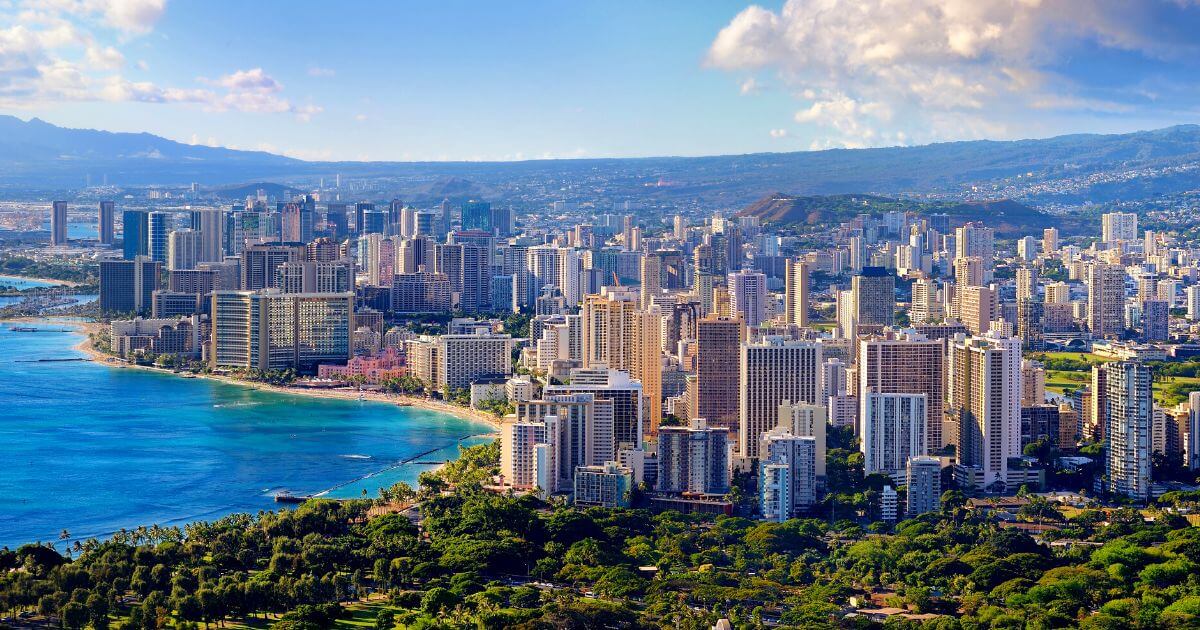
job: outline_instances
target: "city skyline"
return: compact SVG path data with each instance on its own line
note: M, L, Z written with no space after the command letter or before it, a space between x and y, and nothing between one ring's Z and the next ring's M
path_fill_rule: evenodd
M435 6L354 6L338 11L313 3L284 7L273 3L171 3L164 0L109 0L73 3L16 3L0 10L1 113L41 118L63 126L154 133L180 142L267 151L315 160L518 160L546 158L699 155L921 144L948 140L1041 137L1080 132L1113 133L1168 126L1195 120L1195 45L1188 36L1200 20L1200 7L1165 0L1128 7L1090 0L1056 3L998 2L983 6L950 0L872 1L853 12L843 0L596 5L439 3Z

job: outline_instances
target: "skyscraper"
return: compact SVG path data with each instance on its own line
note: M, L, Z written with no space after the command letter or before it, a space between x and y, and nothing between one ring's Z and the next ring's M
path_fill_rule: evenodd
M97 226L98 242L102 245L111 245L114 241L114 224L115 204L111 201L100 201L98 208L98 219Z
M124 210L123 215L123 259L132 260L139 256L149 256L148 246L149 230L149 214L143 210Z
M197 231L189 230L173 230L169 233L168 244L167 266L169 270L190 269L195 269L199 260L201 244L201 235Z
M780 336L766 336L761 341L740 344L739 413L739 427L737 437L737 450L742 456L754 458L759 457L759 444L763 434L779 424L779 407L782 402L817 404L821 402L821 346L812 342L792 341Z
M793 435L781 429L768 434L763 441L763 454L759 465L760 507L764 520L782 522L805 512L816 503L816 466L817 458L815 438Z
M955 258L979 257L985 274L984 281L989 281L994 261L995 239L994 229L978 223L969 223L955 229Z
M728 429L710 426L702 419L693 419L687 427L661 427L658 438L658 462L659 472L656 488L659 492L681 493L685 492L712 495L728 493L730 485L728 438Z
M866 337L858 344L858 383L853 386L853 392L859 396L860 405L867 392L885 393L924 394L926 398L926 424L925 433L929 451L940 449L945 445L942 429L945 387L945 345L941 339L930 339L914 332L885 331L882 335Z
M1043 229L1042 252L1047 255L1057 252L1059 241L1059 232L1057 228L1052 227Z
M158 282L160 271L160 264L145 257L139 257L133 260L101 260L99 272L100 294L98 299L101 312L108 313L124 313L147 314L152 308L154 291L158 289Z
M801 327L807 327L809 322L810 294L811 280L808 262L788 258L785 267L785 317L787 323L795 324Z
M1124 334L1125 269L1120 265L1095 262L1087 269L1088 301L1088 314L1087 323L1094 339L1120 338Z
M67 202L63 201L55 201L52 203L50 244L53 246L64 245L68 244L68 211Z
M767 320L767 300L768 294L766 285L767 279L764 273L748 270L741 270L729 274L728 280L733 314L742 318L748 327L755 327Z
M959 470L978 488L1004 487L1007 482L1009 458L1020 456L1020 370L1021 352L1019 340L1004 338L990 333L981 337L956 336L950 343L949 350L947 410L957 423L957 439L956 450L959 461Z
M153 261L163 263L167 261L168 256L169 234L173 227L172 214L165 212L156 211L149 213L148 248L149 255Z
M891 476L898 483L904 478L909 458L928 454L928 442L926 432L927 400L925 394L899 394L867 391L862 394L860 420L862 437L860 448L864 456L864 474L878 473Z
M261 370L282 370L290 368L305 372L314 371L319 363L349 360L353 353L352 341L354 294L284 294L277 291L217 291L212 294L212 328L210 362L213 367L237 367Z
M746 337L745 323L739 318L728 318L710 315L697 322L697 360L693 395L688 406L691 418L705 418L711 426L719 426L735 432L739 427L739 379L740 375L739 362L740 346Z
M644 429L650 436L656 432L661 418L662 388L661 330L662 316L658 307L640 308L632 295L602 294L585 296L582 311L583 366L590 367L602 365L627 372L631 377L640 381L647 400L645 406L647 413Z
M1122 241L1132 241L1137 239L1138 225L1138 218L1136 213L1111 212L1102 215L1102 242L1110 244Z
M855 326L890 326L894 323L895 303L895 276L884 267L864 267L860 274L853 276L852 282L853 308Z
M612 400L612 441L616 448L641 448L643 431L642 418L645 412L643 388L641 383L630 378L628 373L602 366L596 367L575 369L571 371L569 384L551 384L544 388L544 398L561 395L576 394L593 394L596 400Z
M491 204L488 202L471 200L464 203L462 209L462 230L477 230L492 234L494 233L494 227L492 221Z
M940 510L941 484L941 468L940 461L937 457L919 456L908 459L907 467L907 503L906 516L910 518L921 514Z
M1144 501L1149 500L1152 471L1151 425L1153 412L1152 373L1149 367L1137 362L1117 362L1100 366L1107 376L1107 432L1108 442L1106 471L1111 492Z

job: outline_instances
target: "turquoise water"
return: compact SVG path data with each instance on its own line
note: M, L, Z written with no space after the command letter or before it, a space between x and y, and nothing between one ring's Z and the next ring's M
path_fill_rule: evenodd
M434 412L379 403L320 399L257 391L249 388L134 369L114 368L85 361L28 362L32 359L83 357L73 346L83 339L77 332L53 332L54 324L45 324L42 333L15 332L5 323L0 328L0 439L3 446L0 472L0 546L55 540L64 528L75 538L107 535L119 529L155 524L167 525L212 519L232 512L274 509L273 494L283 491L308 495L336 487L328 496L355 497L401 480L411 482L431 465L408 464L383 470L429 450L416 461L436 461L454 457L458 444L478 444L488 439L471 436L489 432L489 426Z
M7 286L22 290L30 288L53 286L53 283L17 276L0 275L0 286Z

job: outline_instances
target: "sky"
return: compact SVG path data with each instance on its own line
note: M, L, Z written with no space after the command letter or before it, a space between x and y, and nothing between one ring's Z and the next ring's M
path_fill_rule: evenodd
M63 126L152 133L182 142L264 150L312 160L483 160L721 154L921 144L951 140L1044 137L1078 132L1115 133L1200 121L1200 0L781 0L755 4L730 0L580 1L319 2L303 0L0 0L0 113L39 118Z

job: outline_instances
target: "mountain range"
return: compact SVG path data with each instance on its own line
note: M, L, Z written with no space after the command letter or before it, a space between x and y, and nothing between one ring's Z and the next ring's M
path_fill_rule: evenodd
M782 190L798 196L858 194L917 197L932 194L945 198L1011 198L1030 203L1073 203L1144 197L1194 189L1194 170L1200 169L1200 125L1185 125L1118 135L1068 135L1045 139L1010 141L966 141L906 147L693 157L579 159L512 162L311 162L268 153L184 144L147 133L121 133L60 127L36 118L27 121L0 115L0 188L78 188L86 179L127 187L197 183L214 188L249 182L271 181L293 185L335 176L385 180L390 191L414 199L473 194L515 203L528 198L533 185L559 194L551 182L596 183L606 199L641 199L651 204L668 205L684 200L738 209L756 201L768 192Z

